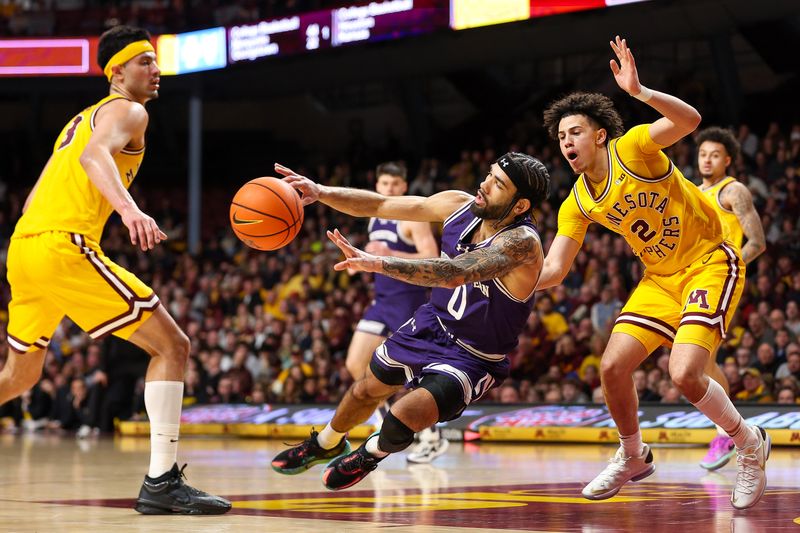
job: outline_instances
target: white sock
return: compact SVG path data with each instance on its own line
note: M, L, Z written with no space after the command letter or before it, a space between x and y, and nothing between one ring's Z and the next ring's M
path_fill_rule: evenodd
M148 476L152 478L158 477L172 468L176 461L184 383L177 381L151 381L145 383L145 405L150 423L151 445L151 455Z
M709 386L705 394L698 402L694 403L695 407L708 417L711 421L720 426L734 441L735 445L739 448L758 444L758 437L745 423L743 418L732 403L722 386L713 379L709 379Z
M619 435L619 440L627 457L639 457L642 455L643 447L642 435L640 430L633 434L628 436Z
M341 433L336 431L332 428L329 422L324 429L317 435L317 441L321 448L328 450L333 448L338 445L345 433Z
M365 446L366 451L375 457L380 458L386 457L390 454L382 450L378 447L379 435L376 434L370 438L366 441Z

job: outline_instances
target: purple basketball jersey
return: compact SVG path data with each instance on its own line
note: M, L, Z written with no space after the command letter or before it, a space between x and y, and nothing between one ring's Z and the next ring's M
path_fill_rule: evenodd
M384 241L391 250L409 253L416 253L417 249L412 241L406 240L399 230L399 221L371 218L368 227L369 241ZM379 274L374 274L374 288L377 302L381 301L388 297L408 294L412 292L426 295L425 287L414 285Z
M417 308L428 301L428 288L414 285L379 274L374 274L374 281L375 299L357 326L357 330L376 335L387 337L395 331L414 314ZM399 221L371 218L368 227L370 241L384 241L391 250L413 253L417 252L414 243L406 240L400 232Z
M430 303L442 327L456 342L474 355L493 360L500 360L517 346L518 336L526 323L533 306L533 290L524 301L514 297L498 278L462 285L454 289L432 288ZM470 239L482 220L470 212L471 201L457 210L444 221L442 240L442 255L453 258L466 252L490 246L497 236L513 228L523 227L539 237L529 217L505 227L487 239L478 243L472 243Z

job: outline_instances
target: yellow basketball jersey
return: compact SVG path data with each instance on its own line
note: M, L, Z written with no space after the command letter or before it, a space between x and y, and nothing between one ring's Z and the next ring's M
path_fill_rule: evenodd
M700 188L712 204L719 216L725 229L729 240L737 246L741 247L744 239L744 234L738 218L732 211L725 208L721 202L719 196L724 188L728 185L736 181L735 178L728 176L717 183L705 189Z
M117 95L109 95L72 118L57 137L51 158L41 177L29 206L16 225L14 236L33 235L48 231L62 231L84 235L95 242L99 242L106 222L113 209L111 205L91 181L80 163L79 159L93 132L95 116L100 107L113 100L124 97ZM113 157L125 187L129 187L136 175L144 155L144 147L137 151L124 149Z
M724 239L722 223L714 209L696 186L685 178L650 137L647 124L643 124L630 129L626 134L608 142L609 176L596 193L585 174L579 177L570 194L560 208L558 219L558 233L582 242L589 224L595 222L623 236L636 255L640 257L648 272L660 275L673 274L689 265L718 246Z

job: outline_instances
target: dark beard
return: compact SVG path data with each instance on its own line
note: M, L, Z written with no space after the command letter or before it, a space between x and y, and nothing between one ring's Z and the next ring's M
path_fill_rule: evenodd
M501 206L491 206L487 204L481 207L477 206L473 201L468 210L475 216L483 220L497 220L502 215L504 208Z
M698 171L698 173L701 179L708 180L712 179L714 175L710 174L703 174L702 172Z

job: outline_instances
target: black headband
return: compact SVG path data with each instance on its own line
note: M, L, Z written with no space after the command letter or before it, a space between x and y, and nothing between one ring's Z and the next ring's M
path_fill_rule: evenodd
M512 158L510 153L506 153L496 161L501 170L508 176L515 185L519 195L533 201L538 199L538 195L534 190L528 180L528 178L521 164Z

